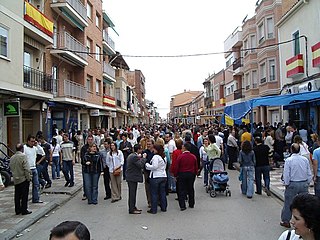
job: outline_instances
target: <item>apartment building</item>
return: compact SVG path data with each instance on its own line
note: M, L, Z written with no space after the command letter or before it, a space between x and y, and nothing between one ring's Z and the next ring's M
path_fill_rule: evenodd
M207 78L203 84L205 89L204 94L204 110L205 114L201 117L204 118L204 122L207 123L212 123L215 119L221 122L221 118L224 112L225 102L225 70L223 69L216 73L215 73L211 75Z
M146 123L148 118L148 111L146 107L146 100L145 98L146 94L145 81L145 77L142 72L143 71L135 69L134 71L128 71L127 76L128 80L128 84L133 87L134 91L136 92L139 103L139 108L138 112L139 114L138 118L139 122L144 123Z
M204 112L205 114L204 107L204 92L201 92L199 95L192 99L192 100L189 105L188 110L188 114L189 120L188 118L188 123L197 124L203 124L205 123Z
M15 1L5 0L0 2L0 37L1 41L0 50L0 127L0 141L7 143L13 150L16 143L26 141L27 134L34 134L39 130L44 129L48 116L46 110L48 101L54 97L54 88L55 82L51 74L46 74L45 61L46 51L46 47L53 43L53 23L50 17L42 12L44 6L41 1L31 3L23 1Z
M192 122L191 113L189 110L189 107L192 102L192 100L197 98L199 95L203 94L203 91L188 91L184 90L184 92L175 95L171 97L170 106L170 111L169 118L170 116L170 121L176 124L188 124Z
M245 19L241 28L236 28L230 36L224 42L226 54L225 55L226 62L225 77L225 89L226 105L229 106L247 100L258 97L277 95L280 93L280 78L279 55L278 37L277 30L275 23L280 19L282 10L281 5L281 0L261 0L256 3L255 15L249 19ZM263 106L253 109L254 119L255 122L277 122L281 121L281 107L267 107Z
M320 90L320 62L319 58L320 46L320 30L319 28L320 20L319 16L320 2L315 0L292 0L283 2L282 11L283 15L279 21L277 21L277 26L279 30L279 41L292 41L280 46L280 65L282 84L282 94L296 94ZM313 131L319 131L319 101L314 101L308 102L302 102L283 107L287 110L283 117L285 121L289 120L299 126L309 123Z

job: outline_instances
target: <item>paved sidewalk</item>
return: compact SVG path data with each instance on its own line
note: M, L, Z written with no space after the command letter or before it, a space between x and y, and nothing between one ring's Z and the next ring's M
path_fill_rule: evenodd
M60 179L53 180L52 187L47 189L44 189L40 197L40 198L44 203L35 204L31 202L31 183L30 185L29 198L28 209L33 213L28 215L15 215L14 204L14 187L15 186L11 185L4 190L5 191L0 192L0 239L3 240L11 239L20 236L16 234L18 234L30 226L51 211L64 203L74 196L76 193L82 189L82 181L81 166L78 162L74 167L75 177L75 187L64 187L65 182L62 172Z

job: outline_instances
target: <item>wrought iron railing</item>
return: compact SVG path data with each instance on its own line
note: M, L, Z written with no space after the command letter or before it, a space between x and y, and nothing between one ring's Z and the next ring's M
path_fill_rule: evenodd
M23 86L26 88L32 89L45 92L52 93L53 93L53 89L55 84L56 84L56 80L52 78L52 75L51 75L24 65L23 69L24 71L24 77Z
M80 0L52 0L52 3L68 3L81 17L87 21L87 12L86 8Z

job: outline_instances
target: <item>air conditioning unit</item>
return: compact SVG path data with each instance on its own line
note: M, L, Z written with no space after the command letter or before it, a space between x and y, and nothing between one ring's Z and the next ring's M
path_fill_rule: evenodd
M316 79L318 80L312 80L304 83L299 86L299 93L314 91L316 91L320 90L320 79Z
M299 93L299 87L297 86L292 86L287 89L287 93L290 94Z

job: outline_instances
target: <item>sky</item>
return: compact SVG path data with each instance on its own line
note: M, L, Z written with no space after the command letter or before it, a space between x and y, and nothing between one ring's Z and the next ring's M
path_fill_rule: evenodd
M146 80L146 99L153 101L163 119L169 111L171 96L181 93L185 90L198 91L204 91L203 83L209 75L219 71L225 67L224 54L192 57L176 57L172 58L160 57L131 57L127 56L164 56L213 53L224 51L224 42L237 27L242 25L243 19L248 15L253 16L256 0L163 0L159 1L153 0L103 0L103 7L115 25L116 30L119 36L110 28L109 34L115 42L115 49L122 54L131 70L141 70Z

